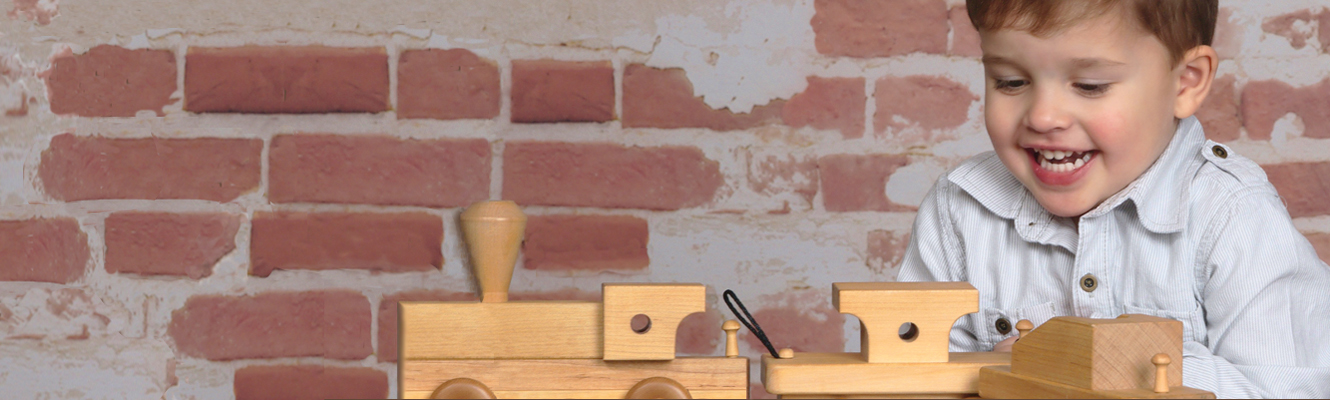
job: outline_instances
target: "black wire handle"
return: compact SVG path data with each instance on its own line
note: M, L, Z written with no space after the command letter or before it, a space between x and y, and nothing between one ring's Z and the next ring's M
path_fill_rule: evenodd
M723 298L726 304L739 321L753 333L763 344L771 354L773 358L781 358L764 332L737 296L732 290L727 289L723 293ZM738 305L738 309L735 308L735 302ZM730 300L733 299L733 304Z

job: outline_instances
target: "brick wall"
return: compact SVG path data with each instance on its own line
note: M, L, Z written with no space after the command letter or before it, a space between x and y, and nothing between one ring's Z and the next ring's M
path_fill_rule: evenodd
M480 199L513 199L531 216L526 247L512 287L514 299L598 299L600 282L682 281L707 283L710 311L687 318L680 330L679 349L689 355L721 354L720 320L729 317L717 293L735 288L779 346L808 351L858 350L858 324L829 306L831 281L894 280L917 204L941 172L989 146L983 131L978 39L959 0L631 1L273 2L241 1L192 6L156 0L14 1L0 25L0 380L0 392L17 397L262 398L382 397L396 392L396 301L476 299L457 225L460 209ZM1216 45L1224 59L1214 93L1200 114L1211 136L1264 166L1300 227L1322 254L1330 256L1330 12L1316 0L1224 0ZM762 346L747 336L743 353L756 357Z

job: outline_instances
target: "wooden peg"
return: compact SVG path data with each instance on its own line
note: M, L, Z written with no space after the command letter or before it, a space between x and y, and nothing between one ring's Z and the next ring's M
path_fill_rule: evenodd
M506 302L513 272L518 253L523 237L527 218L513 201L483 201L471 205L460 215L462 231L466 241L475 273L479 282L482 302Z
M1168 366L1171 362L1170 358L1167 354L1159 353L1154 356L1151 361L1156 367L1156 375L1154 392L1159 393L1169 393L1169 387L1167 373Z
M1025 337L1028 332L1034 328L1033 324L1028 320L1022 319L1016 323L1015 327L1018 332L1018 340Z
M783 348L778 351L779 358L783 359L790 359L794 358L794 352L792 348Z
M739 353L738 349L737 334L740 324L734 320L726 320L721 328L726 332L726 357L737 357Z

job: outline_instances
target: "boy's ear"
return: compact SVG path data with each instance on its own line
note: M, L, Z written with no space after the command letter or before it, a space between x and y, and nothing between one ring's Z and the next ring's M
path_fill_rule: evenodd
M1177 77L1177 96L1175 100L1175 118L1183 119L1193 115L1203 103L1210 91L1216 72L1218 64L1218 55L1211 46L1202 45L1189 50L1184 56L1174 72Z

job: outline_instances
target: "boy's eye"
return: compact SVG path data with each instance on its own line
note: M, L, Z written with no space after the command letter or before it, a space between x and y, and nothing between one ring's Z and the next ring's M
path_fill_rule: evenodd
M995 88L1000 91L1009 91L1007 92L1018 90L1024 86L1028 85L1028 81L1024 80L1017 79L1013 80L995 79Z
M1096 84L1076 83L1072 85L1083 94L1090 96L1097 96L1106 92L1109 88L1109 84Z

